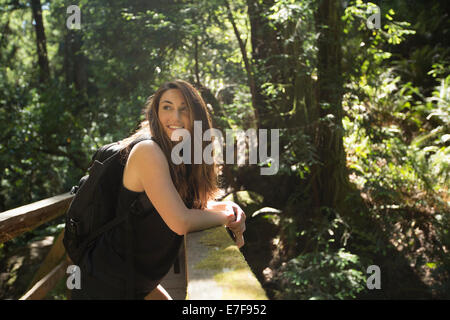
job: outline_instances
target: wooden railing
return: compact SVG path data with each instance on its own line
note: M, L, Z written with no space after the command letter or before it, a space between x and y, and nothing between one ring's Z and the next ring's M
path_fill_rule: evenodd
M247 299L256 300L262 300L267 299L265 292L248 265L244 257L222 226L198 232L187 234L180 255L181 261L174 273L169 272L162 284L171 294L171 290L178 290L176 296L180 299L201 300L205 299L218 300L224 299L241 300ZM0 213L0 243L5 242L63 215L70 205L73 195L67 193ZM20 299L25 300L37 300L44 299L49 291L53 289L58 282L67 275L66 271L71 262L67 256L62 241L64 232L61 232L55 240L52 247L34 276L27 290ZM172 276L175 272L179 276Z

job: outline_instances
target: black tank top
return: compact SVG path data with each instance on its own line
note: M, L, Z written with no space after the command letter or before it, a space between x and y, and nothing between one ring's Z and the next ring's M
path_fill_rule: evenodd
M153 207L138 215L130 214L133 231L133 247L135 286L136 292L143 293L152 291L170 269L178 254L183 238L169 228L156 210ZM104 233L98 240L95 246L91 248L86 256L86 264L91 275L118 288L125 288L127 272L126 255L126 238L127 234L124 222L116 227ZM117 216L125 214L135 199L144 192L135 192L128 189L121 182L116 211Z

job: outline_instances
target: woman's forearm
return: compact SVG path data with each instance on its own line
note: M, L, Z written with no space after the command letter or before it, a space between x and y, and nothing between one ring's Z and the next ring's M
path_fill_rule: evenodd
M231 222L234 217L232 213L224 211L212 210L211 209L207 210L192 209L188 209L188 213L186 215L186 233L196 231L202 230L221 225L225 225L230 222Z

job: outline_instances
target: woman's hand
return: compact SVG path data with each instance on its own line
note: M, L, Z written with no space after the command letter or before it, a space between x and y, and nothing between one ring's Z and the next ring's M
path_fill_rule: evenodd
M220 202L208 202L208 209L224 211L233 213L236 218L226 224L226 228L227 227L232 231L236 238L236 244L239 248L243 246L245 242L244 243L243 233L245 232L246 228L245 222L246 218L244 211L235 203L231 201L224 201Z
M231 206L232 206L234 212L236 217L236 220L226 225L234 234L236 238L236 244L238 248L241 248L245 243L243 235L246 229L245 220L246 220L246 216L244 212L237 204L232 202Z

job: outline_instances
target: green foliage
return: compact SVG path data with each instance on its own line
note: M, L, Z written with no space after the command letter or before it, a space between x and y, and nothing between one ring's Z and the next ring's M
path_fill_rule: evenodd
M232 90L235 92L233 101L229 104L224 104L224 109L226 114L235 116L230 117L226 119L228 124L232 128L243 128L247 129L251 127L252 111L251 102L251 98L250 94L245 86L242 85L237 88Z
M355 298L357 294L365 289L365 282L364 269L357 256L348 252L341 248L336 252L329 250L318 252L304 254L290 260L280 268L276 281L281 284L277 291L277 299L327 300L338 300Z
M277 299L325 299L329 300L340 299L354 299L366 289L365 266L372 264L371 257L381 249L374 234L367 234L359 232L359 226L353 223L350 225L343 216L329 208L324 208L308 221L302 221L303 230L295 230L292 226L299 225L281 216L281 225L289 241L296 241L301 250L299 254L283 263L274 273L273 283L276 283L275 295Z
M402 250L416 272L423 275L430 273L425 263L436 263L439 267L433 268L431 277L436 285L435 294L445 296L449 281L448 268L449 262L441 248L449 246L448 229L441 221L447 221L450 213L448 201L448 175L449 153L448 136L449 128L448 71L446 74L446 62L435 64L427 72L435 77L436 82L433 90L415 85L412 81L405 81L404 77L416 81L403 73L405 60L394 62L392 52L397 49L389 46L397 43L406 34L414 34L410 32L400 32L398 37L392 38L393 34L399 31L398 27L408 25L395 23L397 27L393 28L386 34L375 32L367 37L356 40L354 47L346 46L346 53L360 61L363 67L350 74L347 84L348 90L344 97L343 104L346 115L343 122L346 133L344 140L347 153L347 164L350 170L350 180L357 185L370 205L370 215L383 226L397 250ZM425 235L431 231L427 228L431 223L437 235L432 237L434 245L428 245L423 240L422 231ZM414 51L417 56L414 62L423 67L425 63L419 59L419 55L429 53L425 49ZM352 233L364 244L364 235L356 229ZM358 42L367 50L358 55L355 47ZM419 245L424 246L420 254L415 253ZM359 253L366 251L355 244ZM375 239L367 239L370 243L375 244ZM412 221L413 228L407 227ZM388 23L394 23L391 18ZM408 37L401 41L408 41Z
M348 133L345 140L348 152L349 167L353 169L355 181L362 187L372 182L384 187L395 189L401 185L403 189L411 191L422 188L433 194L445 188L449 182L448 170L449 162L448 132L449 124L448 77L442 80L441 85L437 87L432 96L423 100L416 101L411 93L418 89L411 88L408 84L399 91L398 84L399 78L392 78L392 71L388 70L380 76L381 82L367 90L370 102L363 102L354 96L348 98L348 116L344 118L344 126ZM408 127L416 128L415 136L405 136L402 132ZM425 131L422 127L434 127L432 120L437 124L431 131ZM382 126L372 126L377 122ZM384 125L385 121L391 124Z

